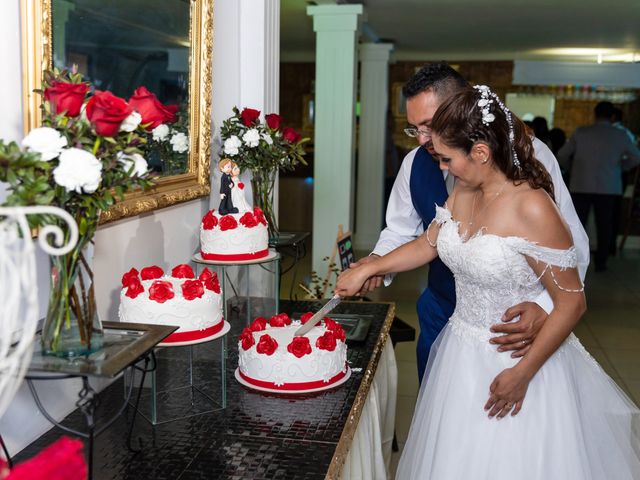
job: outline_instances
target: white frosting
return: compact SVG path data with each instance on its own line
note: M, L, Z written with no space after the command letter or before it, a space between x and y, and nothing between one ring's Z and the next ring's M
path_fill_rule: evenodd
M284 384L320 381L328 382L332 378L341 372L346 372L347 346L342 340L337 340L336 348L332 351L316 348L316 340L328 330L323 326L316 326L304 336L309 338L312 352L299 358L287 351L287 346L291 343L295 332L300 326L300 321L293 321L290 326L282 327L272 327L267 325L266 330L253 332L255 343L246 351L239 341L239 369L245 376L262 381L272 382L279 386ZM263 334L269 334L278 344L276 351L271 355L257 353L256 348L260 338Z
M200 224L200 236L201 252L208 254L228 255L247 254L251 254L268 249L268 227L260 223L254 227L248 228L240 223L240 219L245 213L231 214L237 222L238 226L234 229L222 231L219 224L221 217L216 211L214 215L218 221L218 225L211 230L205 230Z
M121 322L141 323L180 326L176 333L204 330L214 326L223 321L222 314L222 300L221 295L205 288L203 296L192 300L187 300L183 297L181 285L188 279L165 276L158 279L141 281L145 291L141 293L135 298L130 298L125 295L127 288L121 289L120 298L119 317ZM149 288L156 280L169 281L173 287L174 297L162 303L149 299Z

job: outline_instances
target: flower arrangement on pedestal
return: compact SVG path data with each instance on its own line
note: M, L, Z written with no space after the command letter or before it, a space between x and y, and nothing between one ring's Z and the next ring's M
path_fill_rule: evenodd
M51 258L51 287L49 304L42 335L43 352L63 356L84 355L102 347L102 328L96 312L93 274L86 250L96 231L101 213L122 198L127 191L153 186L143 153L147 137L154 122L167 120L157 120L161 104L148 90L139 96L139 88L129 102L107 91L93 90L77 71L45 71L43 85L43 126L30 131L22 142L22 149L14 143L6 144L0 140L0 180L10 184L6 205L55 205L69 212L77 222L80 236L77 245L69 254ZM32 228L61 222L56 218L34 216L29 219ZM60 224L61 228L69 235L65 224Z
M237 163L241 170L249 170L252 175L253 206L258 207L263 211L269 226L270 237L274 238L278 233L278 229L273 205L274 185L276 174L279 170L291 171L300 163L306 165L304 158L305 153L304 144L310 139L304 138L292 128L284 128L282 117L274 113L265 115L263 123L260 119L260 111L246 107L241 113L238 108L234 107L234 115L224 121L221 130L223 145L221 156L230 158Z

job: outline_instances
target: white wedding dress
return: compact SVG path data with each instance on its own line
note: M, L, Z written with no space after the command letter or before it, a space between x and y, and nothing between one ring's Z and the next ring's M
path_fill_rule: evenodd
M234 183L231 194L231 200L234 207L238 209L239 213L244 213L252 210L246 201L244 186L239 180L235 181L234 179Z
M479 233L465 241L459 236L459 226L446 208L437 207L436 220L441 226L437 242L439 256L454 273L457 299L456 309L432 348L408 437L397 471L396 479L469 480L617 480L640 479L639 411L572 334L547 361L531 381L520 414L499 419L489 419L483 408L489 397L489 386L500 372L519 362L489 343L491 325L499 322L506 309L521 302L534 300L544 289L524 256L546 264L567 268L576 266L576 250L558 250L539 246L522 238Z

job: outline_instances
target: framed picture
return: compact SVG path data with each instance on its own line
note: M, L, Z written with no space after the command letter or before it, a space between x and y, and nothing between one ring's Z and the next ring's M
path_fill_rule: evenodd
M403 82L394 82L392 85L392 112L394 117L406 117L406 100L402 92Z

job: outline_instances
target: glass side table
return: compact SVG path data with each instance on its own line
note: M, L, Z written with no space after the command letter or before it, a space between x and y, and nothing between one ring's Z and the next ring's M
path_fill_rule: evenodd
M126 399L115 415L98 426L95 415L98 402L97 393L89 384L89 377L114 378L126 369L139 369L142 374L141 382L144 382L145 374L153 369L150 364L155 365L153 348L179 327L169 326L116 322L102 322L104 330L104 347L88 356L65 358L42 355L39 334L35 339L34 353L25 378L38 408L48 421L63 430L88 440L88 478L92 480L93 468L93 450L94 438L105 430L123 413L131 398L133 388L129 388ZM86 432L73 430L56 421L48 412L40 399L34 382L69 379L82 378L82 386L78 394L79 399L76 404L85 418L87 428ZM127 446L131 451L135 451L131 446L131 437L135 422L135 412L127 436ZM144 367L135 366L137 362L144 360Z
M212 261L203 259L198 251L193 255L192 260L197 266L197 276L205 268L209 268L217 273L220 282L223 298L223 313L225 319L230 318L229 314L231 309L249 325L255 318L260 316L268 318L280 312L280 254L271 248L267 256L260 259L245 261Z

